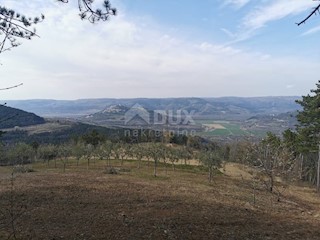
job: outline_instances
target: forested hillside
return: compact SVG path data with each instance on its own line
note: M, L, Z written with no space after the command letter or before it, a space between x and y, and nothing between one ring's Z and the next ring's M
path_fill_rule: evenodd
M45 122L44 118L38 116L32 113L26 112L22 110L17 109L1 105L0 106L0 129L29 126L32 125L45 123Z

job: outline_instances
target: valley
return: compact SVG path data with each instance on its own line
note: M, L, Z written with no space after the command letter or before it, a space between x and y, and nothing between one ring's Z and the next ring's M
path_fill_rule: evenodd
M268 132L280 133L287 129L294 129L296 122L295 116L299 106L294 102L299 97L263 97L251 98L225 97L223 98L185 98L151 99L87 99L70 101L50 100L25 100L7 101L9 106L20 108L23 110L33 112L47 119L46 122L55 122L56 125L61 123L61 127L57 127L54 129L63 129L64 122L68 122L67 125L79 123L121 130L128 129L151 129L157 131L168 131L196 135L214 140L225 141L230 141L242 138L259 139L264 136ZM43 131L51 132L52 124L39 127ZM32 134L40 131L31 131Z

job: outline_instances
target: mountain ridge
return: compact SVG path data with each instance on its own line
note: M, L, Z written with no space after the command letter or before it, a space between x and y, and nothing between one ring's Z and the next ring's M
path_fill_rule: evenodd
M208 98L189 97L179 98L118 98L120 99L112 98L84 99L72 100L50 100L44 99L22 100L10 100L6 101L9 106L31 112L44 117L73 117L84 116L97 113L102 111L110 106L119 104L129 108L138 104L149 110L168 110L177 111L175 110L197 111L199 116L214 115L224 117L224 115L240 116L244 119L257 114L278 114L286 112L293 112L300 109L299 105L295 103L295 100L302 98L297 96L271 96L269 97L230 97Z

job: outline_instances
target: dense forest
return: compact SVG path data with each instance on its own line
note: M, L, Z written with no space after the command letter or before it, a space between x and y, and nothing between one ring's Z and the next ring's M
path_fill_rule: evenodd
M38 116L32 113L27 112L17 109L9 107L2 105L0 105L0 129L17 127L21 127L39 124L45 123L45 122L44 118Z

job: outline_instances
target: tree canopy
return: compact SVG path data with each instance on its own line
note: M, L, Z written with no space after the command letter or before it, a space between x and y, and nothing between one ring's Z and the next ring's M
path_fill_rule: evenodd
M311 90L311 94L306 95L308 96L303 96L301 100L295 101L301 105L303 109L297 114L297 119L299 123L297 127L298 131L302 137L303 145L309 149L311 148L315 148L318 143L319 143L320 139L320 79L316 85L318 88Z

